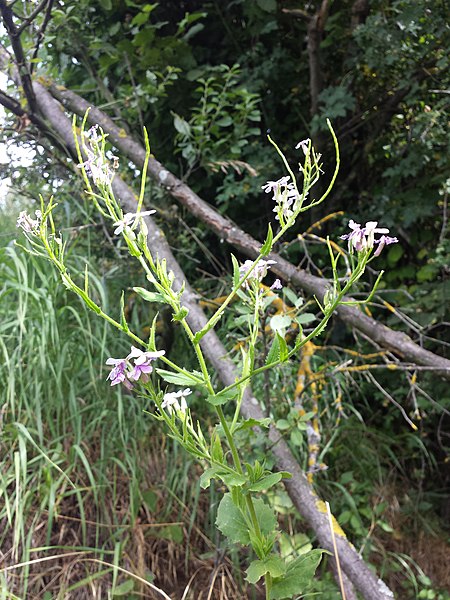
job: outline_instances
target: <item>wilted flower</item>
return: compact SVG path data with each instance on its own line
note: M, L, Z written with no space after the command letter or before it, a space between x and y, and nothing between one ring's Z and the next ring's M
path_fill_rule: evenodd
M276 261L270 260L260 260L258 264L252 269L253 263L255 261L247 260L240 266L239 271L241 277L245 276L250 270L252 271L248 278L246 282L252 279L261 282L263 278L267 275L268 269L272 266L270 265L276 264Z
M137 217L141 217L151 215L157 212L154 210L151 210L138 213L126 213L121 220L119 220L112 225L117 228L114 230L114 234L117 235L121 234L125 228L130 226Z
M175 411L180 411L184 414L186 412L187 408L186 396L190 395L192 392L189 387L188 389L181 390L177 392L172 392L164 394L162 405L161 403L161 408L166 409L171 415L175 409Z
M300 141L295 147L295 149L297 149L301 148L306 157L308 153L311 141L308 137L307 139Z
M30 233L37 234L38 232L42 217L42 214L40 210L35 210L36 219L32 219L30 215L25 211L21 211L17 220L16 226L22 228L26 233Z

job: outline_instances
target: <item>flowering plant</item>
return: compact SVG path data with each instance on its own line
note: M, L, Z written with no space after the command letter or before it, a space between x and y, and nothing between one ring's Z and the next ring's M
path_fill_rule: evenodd
M278 532L275 513L264 499L264 492L291 475L286 472L272 472L259 462L245 462L239 451L235 435L244 428L269 426L270 419L241 420L240 409L246 386L256 374L272 369L294 358L303 346L323 331L336 307L349 302L344 297L363 274L368 262L380 253L384 246L398 241L385 235L389 231L370 221L363 227L350 220L351 233L341 237L348 241L354 267L343 278L338 273L338 263L341 253L335 253L329 240L328 246L333 276L322 303L317 300L322 313L319 323L306 335L300 324L294 342L287 341L285 326L273 327L274 335L265 363L256 368L255 346L261 329L261 316L267 297L283 287L279 278L268 289L262 282L276 266L276 261L269 258L274 245L294 224L301 213L324 201L332 189L339 167L339 149L333 129L329 126L335 144L336 166L329 186L321 197L312 200L311 190L322 175L321 155L317 154L309 138L296 145L302 152L300 165L301 185L281 150L271 139L289 174L262 186L265 193L273 193L275 218L279 225L275 233L269 224L266 238L257 257L242 264L232 255L233 277L229 294L200 330L192 330L187 309L183 304L184 285L175 285L175 274L167 269L165 259L153 255L148 243L148 231L145 218L153 214L154 210L143 210L144 184L150 152L146 133L147 160L144 165L141 189L135 213L124 213L111 188L118 159L112 157L112 167L105 153L105 135L97 128L84 132L86 116L81 129L80 142L76 136L81 171L90 197L101 214L110 221L115 235L122 235L131 255L139 262L151 289L135 287L135 292L147 302L165 304L170 307L173 319L187 336L198 364L197 370L190 370L170 360L164 350L156 348L156 317L151 325L149 338L146 342L130 329L125 315L123 297L119 320L108 314L90 297L88 269L82 285L77 284L67 268L65 260L65 243L56 231L52 214L56 206L52 197L46 204L41 197L41 210L36 212L36 220L21 212L18 222L29 242L28 251L49 259L59 271L65 286L76 293L94 312L129 337L133 344L126 358L110 358L105 362L111 369L107 377L112 387L122 383L130 392L135 389L155 405L154 417L165 424L170 434L205 467L199 484L206 489L215 478L229 490L223 496L218 509L217 527L230 540L252 548L256 557L247 568L247 580L252 584L264 578L267 599L285 598L304 593L314 574L323 551L316 549L287 563L278 550ZM248 308L250 317L246 321L249 333L247 346L242 349L240 376L231 384L220 389L214 381L201 348L201 339L215 327L235 296L239 296ZM204 431L202 423L195 419L191 397L203 397L217 417L217 424L212 432ZM174 388L161 389L161 381Z

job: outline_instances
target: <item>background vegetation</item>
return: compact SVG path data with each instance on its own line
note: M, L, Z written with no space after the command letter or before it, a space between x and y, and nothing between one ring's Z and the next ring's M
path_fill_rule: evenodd
M139 139L147 126L154 156L217 209L260 240L272 215L271 200L260 189L266 179L277 179L282 173L266 137L267 130L288 154L299 140L311 136L324 156L326 176L331 173L331 146L324 129L325 117L331 118L341 145L342 167L331 201L315 210L279 251L292 262L327 277L326 235L337 241L349 221L378 220L400 239L375 265L386 270L381 291L367 311L441 356L448 352L449 244L448 240L449 148L449 25L445 2L430 0L296 2L270 0L182 1L68 0L53 3L50 18L41 13L21 37L28 58L34 57L34 78L50 77L106 111L124 131ZM83 199L78 170L68 172L56 145L34 139L27 125L8 115L3 131L4 142L33 148L32 167L2 164L3 175L11 177L12 189L2 206L1 315L1 379L0 562L11 565L59 553L60 562L36 563L0 573L2 597L39 598L152 597L143 585L117 569L121 566L180 598L189 581L191 598L242 598L247 594L236 552L233 562L223 557L226 549L214 530L215 489L200 495L193 464L143 416L141 399L108 388L102 366L108 356L120 356L126 345L65 292L49 268L14 247L14 215L23 209L33 210L36 197L56 192L71 239L71 268L82 271L86 260L96 273L95 286L103 306L116 302L121 290L140 283L122 246L104 242L105 228ZM402 598L449 598L448 529L448 385L430 371L385 368L392 356L337 322L308 356L254 387L290 432L284 399L300 396L304 410L318 409L321 431L320 461L326 466L313 479L354 544ZM161 190L148 185L147 204L158 209L157 218L191 282L206 300L220 296L230 269L229 248ZM287 552L315 543L281 487L272 498L293 534L283 542ZM185 352L182 340L175 337L169 318L160 315L161 344L175 356ZM304 436L290 435L290 444L306 471L309 451ZM149 322L133 295L127 291L128 316L143 327ZM339 597L325 568L316 589L325 598ZM130 184L136 179L135 165L121 161L121 172ZM238 331L227 339L232 354L240 340ZM242 439L261 454L260 439ZM301 299L313 314L315 304L306 297ZM305 389L298 390L298 375L305 376ZM29 15L29 2L15 8ZM351 359L347 369L334 368Z

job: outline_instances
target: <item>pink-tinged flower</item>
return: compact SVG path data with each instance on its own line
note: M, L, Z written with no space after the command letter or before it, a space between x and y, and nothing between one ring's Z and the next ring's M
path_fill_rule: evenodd
M106 379L111 381L111 386L126 382L126 373L127 363L126 359L120 359L108 358L106 362L107 365L113 365L113 368Z
M161 403L161 408L166 409L171 415L175 411L180 411L185 415L187 408L186 396L190 395L193 392L188 388L177 392L172 392L164 394L162 405Z
M383 234L379 240L375 240L375 243L379 245L378 246L374 253L374 256L378 256L382 251L385 245L389 245L394 243L398 243L398 239L395 237L384 236Z
M270 288L270 290L278 290L282 289L283 286L282 285L280 279L277 278L274 282Z
M39 228L42 218L42 214L40 210L35 211L36 218L34 221L31 217L26 211L21 211L17 220L16 225L17 227L21 227L26 233L31 233L36 234L39 232Z
M132 345L130 354L125 358L128 360L134 359L134 366L132 371L128 374L129 379L136 381L140 378L143 383L147 382L149 378L149 374L154 370L150 363L166 353L162 351L151 352L147 351L145 352L133 346Z
M352 231L350 234L340 236L340 239L348 240L348 246L350 252L354 247L358 252L364 249L365 240L364 235L364 231L359 224L350 219L349 226Z
M114 235L118 235L122 233L126 227L130 227L131 225L137 217L142 217L154 214L157 210L151 210L138 213L126 213L121 220L117 221L112 225L117 228L114 231Z
M381 252L384 246L387 245L398 242L397 238L384 235L384 234L389 233L389 229L376 227L378 226L378 222L367 222L363 229L359 224L350 219L349 226L352 230L350 234L340 236L341 239L348 240L348 246L351 253L354 248L357 252L374 249L374 244L378 244L378 247L374 253L374 256L378 256ZM379 239L375 239L375 234L382 234Z
M295 149L297 149L301 148L306 157L307 153L308 154L310 146L311 141L308 137L307 139L300 141L295 147Z
M239 271L241 277L245 276L250 270L252 271L249 276L247 281L252 279L261 282L263 278L267 275L268 269L270 269L272 264L276 264L276 261L270 260L260 260L258 264L252 269L253 263L255 261L247 260L240 266Z

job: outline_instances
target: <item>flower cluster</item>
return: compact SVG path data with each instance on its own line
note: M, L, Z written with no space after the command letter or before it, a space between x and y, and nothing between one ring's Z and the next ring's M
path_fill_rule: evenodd
M126 358L117 359L113 358L107 359L106 364L114 366L106 379L111 381L111 386L121 383L130 390L133 389L133 382L140 380L144 383L148 381L149 375L153 369L150 363L166 353L164 350L154 352L144 351L132 346L131 351Z
M166 409L171 415L174 411L178 412L179 411L185 415L187 408L186 396L190 395L192 392L190 388L186 388L186 389L175 392L166 393L163 398L163 401L160 408Z
M38 234L40 225L42 218L42 213L40 210L36 210L35 213L36 219L32 219L30 215L25 212L27 211L21 211L17 220L17 227L21 227L26 233Z
M290 182L291 176L285 176L276 181L269 181L261 188L267 193L273 192L273 199L276 204L273 210L276 214L276 219L280 221L280 213L286 222L294 213L296 209L299 196L296 186L293 182Z
M83 168L86 172L93 180L96 185L107 185L111 182L113 174L108 161L99 145L103 138L103 136L98 133L99 129L98 124L92 127L84 134L85 138L89 140L90 148L84 147L87 158L85 162L78 164L78 168ZM117 169L119 165L118 162L118 157L112 155L113 165L112 164L113 169Z
M349 226L352 231L348 234L340 236L341 239L348 240L348 248L351 253L354 249L358 252L364 251L373 248L376 243L378 246L374 253L374 256L379 256L385 245L389 245L394 243L398 243L398 239L395 237L391 237L384 234L390 233L388 228L377 228L378 222L367 222L363 228L357 223L352 220L349 221ZM381 234L380 238L375 239L375 234Z

